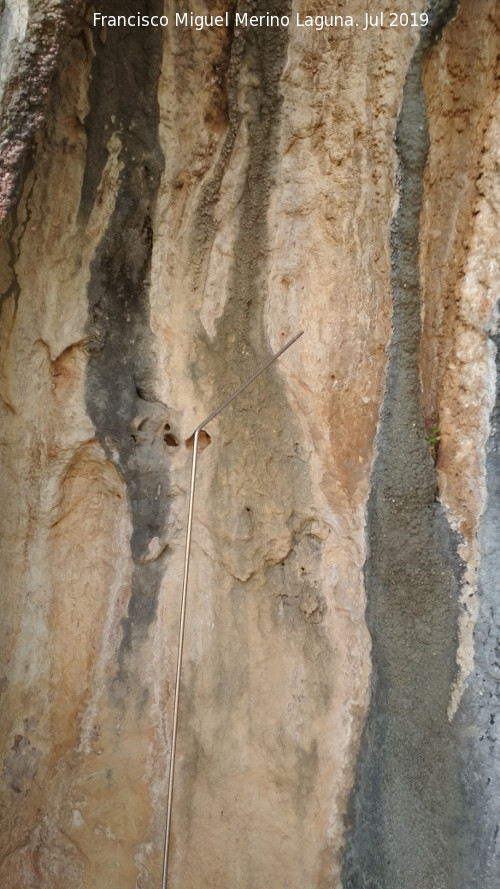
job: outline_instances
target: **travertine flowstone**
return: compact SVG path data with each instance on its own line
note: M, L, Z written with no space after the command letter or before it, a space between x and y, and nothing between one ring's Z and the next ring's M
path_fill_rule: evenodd
M92 8L74 0L5 0L0 5L0 210L0 325L2 664L0 885L6 889L160 889L177 638L191 452L185 443L198 422L301 328L302 338L209 426L211 441L199 457L172 829L169 889L495 889L500 875L497 833L500 768L496 749L498 616L495 535L498 529L497 356L499 95L495 71L500 56L498 8L494 0L394 2L400 25L365 28L366 3L336 4L360 27L297 27L297 17L331 11L279 0L190 8L197 15L267 14L290 17L289 27L175 27L176 4L146 0L143 14L169 16L168 28L94 25ZM133 0L105 0L100 15L137 15ZM435 466L425 436L440 434ZM423 14L428 29L403 24Z

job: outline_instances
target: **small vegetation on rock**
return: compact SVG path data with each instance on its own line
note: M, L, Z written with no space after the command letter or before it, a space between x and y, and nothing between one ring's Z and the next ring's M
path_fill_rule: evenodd
M439 440L440 442L440 434L439 429L437 425L433 425L430 430L426 438L432 458L435 463L437 459Z

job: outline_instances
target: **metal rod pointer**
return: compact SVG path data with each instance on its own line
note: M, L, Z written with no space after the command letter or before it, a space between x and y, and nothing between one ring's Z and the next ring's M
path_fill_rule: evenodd
M255 373L213 411L195 429L193 435L193 449L189 503L186 539L181 606L179 627L176 675L174 697L171 753L169 771L167 808L162 880L161 889L167 889L168 865L171 825L174 781L175 758L178 722L179 698L182 664L185 624L187 594L190 556L193 513L199 433L202 429L206 425L220 413L245 389L292 345L302 336L304 331L300 331L276 353Z

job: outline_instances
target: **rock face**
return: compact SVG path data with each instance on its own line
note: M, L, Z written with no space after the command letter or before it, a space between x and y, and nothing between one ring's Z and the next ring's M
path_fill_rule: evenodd
M169 17L163 28L138 24L133 0L107 0L98 11L74 0L6 0L0 5L2 168L0 409L2 413L2 666L0 886L10 889L151 889L160 887L191 452L184 444L201 420L300 328L304 336L209 426L211 442L199 456L177 752L169 879L170 889L493 889L499 885L500 757L498 743L500 457L498 438L498 233L500 117L498 78L500 23L496 0L431 0L428 7L398 0L396 18L366 19L366 3L353 0L336 25L302 27L307 17L331 12L277 0L192 8L193 15L223 16L220 26L175 23L185 6L146 0L139 14ZM268 16L261 27L241 24L244 14Z

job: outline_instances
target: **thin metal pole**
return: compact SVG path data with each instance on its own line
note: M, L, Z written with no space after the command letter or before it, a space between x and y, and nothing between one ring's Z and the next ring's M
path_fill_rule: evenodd
M174 778L175 756L177 737L179 698L183 650L191 542L193 513L199 433L205 425L213 419L224 409L245 389L292 345L305 331L301 331L291 339L256 372L202 421L195 429L193 435L193 449L189 503L184 564L183 582L179 628L177 662L173 714L172 737L168 784L168 793L162 879L161 889L167 889L168 865L172 810Z

